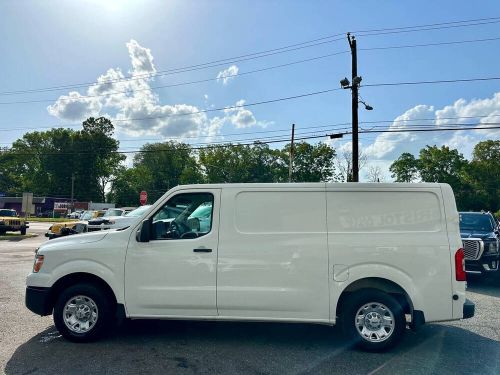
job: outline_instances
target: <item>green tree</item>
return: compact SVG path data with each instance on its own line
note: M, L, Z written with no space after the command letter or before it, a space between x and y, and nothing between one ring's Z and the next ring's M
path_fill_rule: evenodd
M489 210L494 212L500 209L500 140L489 140L477 143L473 151L473 156L472 160L466 168L465 179L470 187L470 192L469 209L482 210Z
M63 195L67 193L66 189L73 168L72 159L68 155L71 150L72 141L76 131L58 128L43 132L32 132L24 134L22 138L15 141L9 151L3 154L1 164L2 168L6 170L13 184L9 191L15 193L30 191L42 195Z
M212 183L231 183L274 182L283 174L283 166L278 157L278 152L270 149L268 145L260 143L256 143L253 145L229 145L206 148L199 151L199 160L204 170L207 182Z
M336 172L334 163L336 154L334 149L328 145L323 143L318 143L313 145L306 142L300 142L294 145L293 170L292 177L292 182L323 182L337 180ZM282 163L288 164L290 149L290 143L283 148L281 153Z
M391 173L392 178L394 178L396 182L411 182L415 181L418 177L418 162L416 158L410 153L403 153L399 158L392 163L389 169Z
M468 163L466 159L456 150L450 149L447 145L440 148L436 146L427 146L420 150L420 156L418 162L418 170L423 181L428 182L440 182L449 184L452 188L455 194L455 198L459 209L463 209L467 207L470 196L470 189L464 178L466 168Z
M128 168L122 166L116 173L116 175L112 182L110 191L108 195L108 200L119 206L137 206L139 203L139 193L144 190L148 191L152 185L153 179L153 171L148 170L145 166L139 164L139 166Z
M10 184L6 190L10 193L20 193L24 191L30 191L37 195L63 196L69 197L71 193L71 177L75 173L75 198L83 200L103 201L108 184L119 167L121 162L125 157L117 152L119 144L113 137L114 128L110 120L102 117L96 119L90 118L83 123L82 131L58 128L42 132L30 132L14 142L11 148L0 155L0 168L3 184Z
M126 158L124 155L118 153L119 142L113 138L114 127L110 120L104 117L95 118L91 117L83 122L83 129L76 134L74 145L74 151L76 155L74 162L75 184L75 192L80 199L105 201L105 191L119 169L122 161Z
M464 168L467 164L467 160L458 151L445 146L439 148L436 146L426 146L426 148L420 150L418 165L418 170L423 181L428 182L436 182L447 183L453 186L460 186L461 182L461 176Z
M191 184L202 183L204 180L198 163L191 148L187 144L170 141L161 143L147 144L142 147L140 152L135 155L133 164L135 168L142 168L143 173L149 173L150 178L145 185L144 190L148 191L148 195L151 201L155 201L164 193L170 189L180 184Z

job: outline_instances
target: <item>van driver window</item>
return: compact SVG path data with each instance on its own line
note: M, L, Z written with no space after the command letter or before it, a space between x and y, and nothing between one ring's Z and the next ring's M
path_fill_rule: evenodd
M213 195L209 193L187 193L176 195L168 200L166 204L153 216L152 223L151 240L173 239L194 239L205 235L209 233L212 225Z

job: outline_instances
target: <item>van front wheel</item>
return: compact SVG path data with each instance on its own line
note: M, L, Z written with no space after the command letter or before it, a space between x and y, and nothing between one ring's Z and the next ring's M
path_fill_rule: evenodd
M343 312L341 315L341 322L343 330L347 337L351 340L359 347L368 351L379 351L386 350L392 347L401 339L406 327L406 322L404 312L397 300L388 294L377 290L363 290L353 293L348 299L343 307Z
M113 316L112 311L113 307L104 293L95 286L91 284L78 284L65 289L59 296L55 304L53 315L55 325L62 336L71 341L76 342L86 342L95 340L102 336L111 326Z

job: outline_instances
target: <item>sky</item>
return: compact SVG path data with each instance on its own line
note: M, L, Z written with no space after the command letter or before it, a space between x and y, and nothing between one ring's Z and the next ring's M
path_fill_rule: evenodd
M94 0L56 1L1 0L0 5L0 146L7 147L26 132L63 126L78 129L82 121L89 116L107 116L113 120L122 151L136 150L147 141L174 139L198 145L216 142L280 139L289 138L292 123L296 124L297 137L347 131L351 117L351 98L349 90L338 90L281 101L272 100L340 88L339 80L351 74L351 59L345 34L348 30L358 37L358 75L362 76L361 97L375 109L367 111L360 107L360 125L363 130L402 127L406 129L424 124L437 127L449 124L490 127L492 122L500 122L500 80L424 85L368 86L382 83L500 77L500 20L482 21L481 25L442 28L416 32L395 32L364 35L359 31L393 28L496 17L500 17L500 2L481 0L481 6L469 1L420 1L416 3L397 1L353 1L193 0L171 1ZM380 166L384 180L391 180L388 166L403 152L417 153L427 144L457 148L468 159L476 142L487 139L500 139L500 129L425 133L360 134L361 149L368 159L360 175L364 180L370 167ZM341 153L351 148L350 135L341 139L315 138L309 142L327 141ZM477 40L494 40L397 49L372 49L381 47ZM279 48L319 39L319 41L284 50ZM259 55L255 53L277 49L278 53ZM274 101L266 104L252 105L264 101ZM321 39L339 34L338 38Z

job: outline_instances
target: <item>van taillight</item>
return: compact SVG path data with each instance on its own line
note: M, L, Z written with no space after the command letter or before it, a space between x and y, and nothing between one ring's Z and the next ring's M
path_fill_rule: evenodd
M455 266L456 280L459 281L466 281L465 263L464 260L464 252L463 248L461 248L456 251L455 256Z

